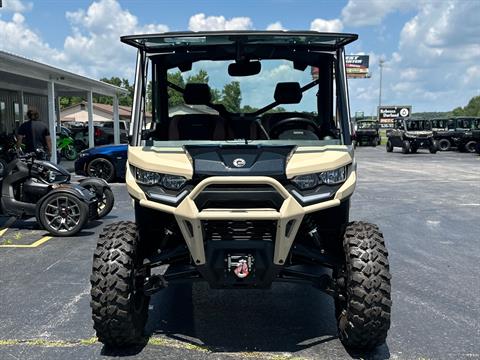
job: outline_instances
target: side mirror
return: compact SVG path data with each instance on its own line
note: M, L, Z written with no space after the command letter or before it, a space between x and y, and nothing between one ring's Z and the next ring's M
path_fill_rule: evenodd
M250 76L259 74L261 70L261 63L258 61L249 61L247 62L237 62L229 64L228 69L228 74L231 76Z

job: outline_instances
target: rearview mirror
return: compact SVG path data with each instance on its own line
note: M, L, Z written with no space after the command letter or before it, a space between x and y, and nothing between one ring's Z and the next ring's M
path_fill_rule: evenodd
M259 74L261 70L261 63L258 61L250 61L248 62L237 62L229 64L228 68L228 72L230 76L250 76Z

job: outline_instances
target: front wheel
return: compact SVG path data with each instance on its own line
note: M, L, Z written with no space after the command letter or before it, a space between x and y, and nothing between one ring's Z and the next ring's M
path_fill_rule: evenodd
M108 182L112 182L115 178L115 168L112 162L105 158L95 158L88 164L86 169L88 176L95 177L103 179Z
M404 140L402 146L402 153L404 154L408 154L410 152L411 146L410 142L408 140Z
M148 273L140 271L143 261L141 254L137 228L134 222L122 221L106 227L100 235L94 255L92 274L90 279L91 287L91 300L92 316L97 336L100 342L108 346L126 347L144 343L143 331L148 315L149 297L144 294L142 287Z
M67 193L58 192L48 196L43 200L37 213L37 220L44 229L56 236L71 236L79 232L88 220L89 209L87 204L75 196Z
M438 150L438 145L437 141L433 141L430 146L429 149L430 153L432 154L436 154Z
M336 272L336 281L340 288L340 295L335 302L339 335L340 339L345 347L352 349L369 350L385 342L390 325L391 303L391 291L390 282L391 276L389 271L388 254L382 234L376 225L362 222L352 222L347 225L344 235L343 246L345 257L344 269Z
M109 188L104 188L103 191L102 195L98 200L98 213L97 218L102 218L110 213L114 205L114 195L111 189Z
M69 146L63 149L62 150L62 154L65 159L69 161L72 161L77 159L78 155L78 153L74 146Z
M388 152L392 152L393 150L393 146L390 140L388 140L386 144L386 151Z
M450 140L443 138L445 139L442 139L438 140L438 147L440 151L446 151L450 150L452 145L450 141Z

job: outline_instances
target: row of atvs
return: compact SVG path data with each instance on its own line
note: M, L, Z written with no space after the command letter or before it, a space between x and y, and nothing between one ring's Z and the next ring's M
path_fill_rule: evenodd
M41 159L44 155L40 152L24 154L18 153L0 173L1 197L1 214L20 218L27 217L36 217L37 221L41 227L50 233L57 236L70 236L79 232L89 220L98 219L105 216L112 210L114 202L113 192L104 180L96 178L86 178L77 183L70 183L70 173L59 165Z

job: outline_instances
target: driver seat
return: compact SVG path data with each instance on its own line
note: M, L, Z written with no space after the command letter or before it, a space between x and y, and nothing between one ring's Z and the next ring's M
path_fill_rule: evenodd
M195 113L193 114L187 114L175 115L170 119L169 128L169 140L225 140L227 137L227 128L225 120L220 115L210 114ZM184 100L187 105L205 105L211 103L211 91L208 84L198 83L188 83L185 87L183 96Z

